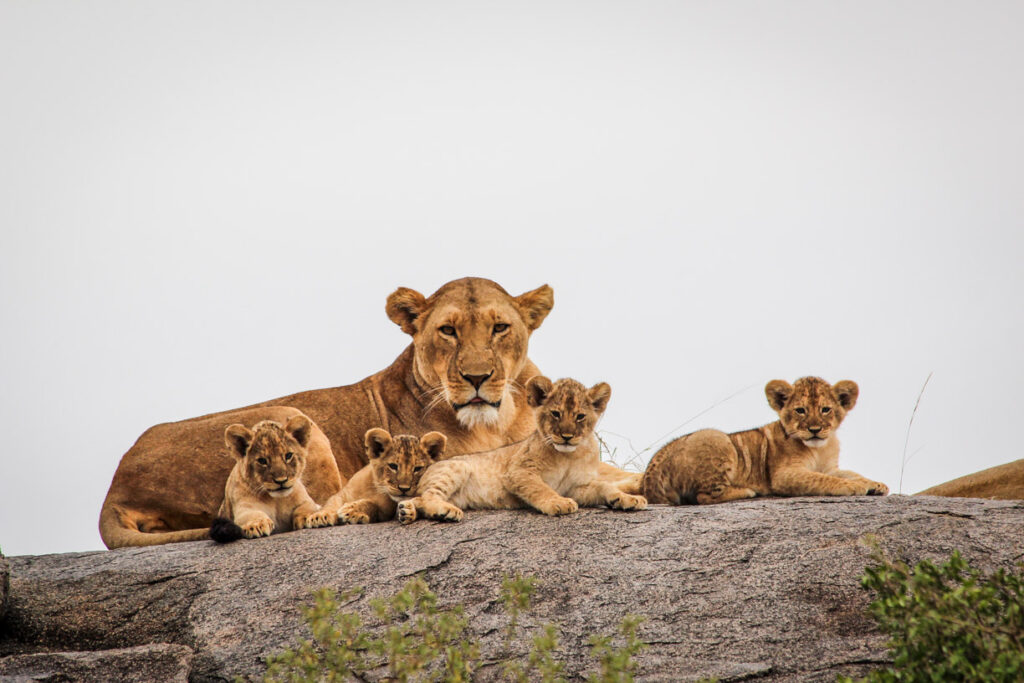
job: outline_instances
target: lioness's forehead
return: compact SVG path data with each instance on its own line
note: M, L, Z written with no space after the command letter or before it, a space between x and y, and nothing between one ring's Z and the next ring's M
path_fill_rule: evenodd
M440 324L467 325L480 324L490 325L497 321L510 321L511 316L518 315L518 310L510 303L493 302L485 304L467 305L460 306L452 304L446 304L435 307L427 318Z

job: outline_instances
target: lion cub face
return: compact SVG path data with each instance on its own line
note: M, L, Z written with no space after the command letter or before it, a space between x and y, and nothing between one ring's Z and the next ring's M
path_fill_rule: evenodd
M526 384L527 402L534 407L538 432L544 440L559 452L568 453L574 452L583 439L592 433L610 398L610 386L606 383L599 383L589 389L573 379L561 379L553 383L546 377L536 376Z
M766 385L765 391L770 405L778 414L787 437L800 439L806 446L814 448L823 446L838 427L847 413L856 403L859 391L857 384L852 381L844 380L832 385L817 377L806 377L797 380L793 386L782 380L773 380Z
M235 468L240 467L244 480L255 489L264 491L274 498L288 495L301 475L304 468L308 445L312 429L312 422L304 415L295 415L283 426L277 422L267 420L257 423L251 430L240 424L230 425L225 431L225 441L228 448L238 461Z
M430 432L418 439L409 435L401 435L393 437L383 429L375 428L366 432L364 440L367 454L373 467L373 476L376 487L396 501L416 495L420 479L427 467L443 455L446 444L446 437L438 432Z

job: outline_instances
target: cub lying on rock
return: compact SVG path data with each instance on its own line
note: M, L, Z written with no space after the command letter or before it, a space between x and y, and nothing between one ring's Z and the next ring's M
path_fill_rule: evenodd
M463 518L463 509L504 509L532 507L547 515L562 515L575 512L579 505L590 506L603 505L624 510L643 509L648 501L621 489L629 480L620 476L602 479L599 474L600 452L594 429L610 398L610 386L602 382L589 389L572 379L561 379L554 383L545 377L536 376L525 387L528 402L535 410L537 429L525 442L486 452L455 457L431 465L420 480L420 496L398 503L398 518L403 523L410 523L420 516L457 522Z
M310 516L309 522L321 526L340 524L355 524L386 521L394 518L397 502L415 495L424 470L443 456L447 438L439 432L430 432L419 438L407 435L391 436L386 430L375 428L367 431L364 438L369 464L357 472L343 489L328 500L321 509Z
M760 428L728 434L717 430L702 430L679 438L663 446L651 460L641 481L642 493L653 503L685 504L709 504L764 495L807 496L886 495L889 489L885 484L869 480L854 472L838 469L839 443L834 434L847 412L855 405L859 391L857 384L846 379L831 386L819 377L804 377L791 384L775 379L765 386L768 403L779 414L779 420Z
M251 430L240 424L231 425L225 429L225 442L237 460L226 484L224 500L209 532L210 538L219 542L230 542L243 537L254 538L272 533L319 526L308 519L319 507L309 495L301 480L313 425L307 416L299 414L290 418L285 425L269 420L260 421Z

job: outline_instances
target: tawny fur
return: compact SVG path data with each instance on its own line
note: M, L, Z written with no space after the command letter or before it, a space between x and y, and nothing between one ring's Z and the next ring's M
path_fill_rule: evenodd
M1010 500L1024 499L1024 458L966 475L924 490L915 495L929 495L951 497L965 497Z
M307 492L301 478L305 465L313 426L308 417L300 414L292 417L285 425L269 420L259 422L251 430L240 424L231 425L225 431L225 443L236 458L236 463L229 476L225 488L225 497L218 514L220 518L231 520L239 527L246 538L255 538L292 530L325 525L309 518L320 508Z
M445 449L446 437L438 432L431 432L419 438L409 435L392 436L384 430L377 428L368 431L365 436L366 451L371 462L357 472L341 491L330 498L319 511L311 515L310 519L322 526L337 524L357 524L387 521L394 518L398 502L417 494L419 482L425 469L442 457Z
M589 389L572 379L563 379L553 384L546 377L534 377L526 386L527 400L535 408L538 428L525 443L489 452L455 457L430 466L420 481L418 497L398 503L398 518L404 524L421 517L453 521L462 520L464 509L505 509L531 507L547 515L561 515L575 512L579 507L604 505L621 510L643 509L647 503L643 497L626 492L617 484L624 479L635 482L618 471L620 476L605 476L601 468L599 445L593 430L610 397L610 387L603 382Z
M553 305L553 292L547 284L515 298L491 280L467 278L447 283L429 297L402 287L387 297L387 316L413 337L412 342L391 366L353 385L298 393L243 409L155 426L142 435L120 461L101 511L100 534L108 547L156 544L176 540L173 532L189 528L205 534L217 511L233 461L219 456L225 428L232 423L252 424L265 419L287 421L286 410L302 411L323 429L322 449L333 454L332 473L316 462L312 447L304 481L313 499L322 504L367 463L362 439L367 430L378 426L392 433L422 434L438 430L448 437L447 453L460 454L489 450L526 439L535 428L533 412L522 396L522 388L538 371L527 355L528 337L543 321ZM279 314L266 324L281 325ZM348 321L354 330L362 323Z
M791 385L781 379L768 382L765 390L770 406L779 414L779 420L763 427L729 434L716 430L703 430L679 438L663 446L650 461L641 481L642 491L651 503L686 504L708 504L767 495L806 496L886 495L887 485L838 468L839 443L834 432L856 402L859 390L854 382L846 380L830 385L820 378L804 377Z

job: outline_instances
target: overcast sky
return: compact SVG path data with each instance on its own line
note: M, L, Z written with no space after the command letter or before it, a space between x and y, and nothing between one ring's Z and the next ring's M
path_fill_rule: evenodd
M410 340L384 315L385 296L401 285L429 294L446 281L468 275L491 277L515 295L548 282L555 290L555 308L531 341L531 356L546 375L610 382L614 393L602 425L620 458L700 427L741 430L774 420L762 391L767 380L812 375L859 382L861 399L841 430L843 466L897 488L910 415L925 378L934 370L910 433L904 493L1023 456L1016 440L1024 378L1024 258L1024 5L1018 2L377 2L247 2L0 3L0 409L6 434L0 490L0 547L9 555L99 549L99 508L121 455L153 424L242 406L300 390L348 384L387 366Z

